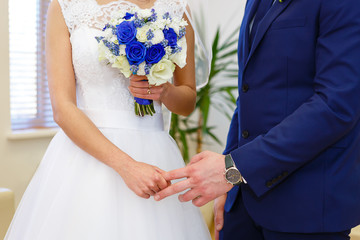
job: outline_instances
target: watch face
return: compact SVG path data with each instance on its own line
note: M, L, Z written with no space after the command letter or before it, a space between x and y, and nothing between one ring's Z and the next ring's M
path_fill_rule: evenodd
M240 181L241 175L239 171L238 170L234 168L231 168L227 170L225 176L228 181L233 184L238 183Z

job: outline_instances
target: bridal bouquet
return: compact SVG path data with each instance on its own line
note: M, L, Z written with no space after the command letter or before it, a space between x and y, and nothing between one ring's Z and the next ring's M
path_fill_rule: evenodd
M159 17L157 12L153 9L143 9L139 10L133 9L126 12L122 11L115 13L113 17L109 23L105 25L101 36L95 37L99 44L99 61L105 61L115 68L119 69L122 74L128 78L133 74L142 75L146 76L150 85L158 86L165 83L171 79L175 68L175 64L182 68L186 65L186 56L187 48L185 36L187 22L183 19L176 18L167 13ZM135 98L135 114L139 116L149 115L153 115L155 111L152 100Z

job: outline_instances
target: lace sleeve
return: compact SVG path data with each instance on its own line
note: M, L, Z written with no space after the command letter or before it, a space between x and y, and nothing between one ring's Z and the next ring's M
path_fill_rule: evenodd
M182 18L184 15L187 4L187 1L185 0L172 0L174 1L169 1L167 4L167 6L171 15L175 16L179 18Z
M96 4L93 4L97 2L95 1L83 0L58 0L59 4L60 4L65 21L70 33L71 34L75 28L79 27L81 25L85 25L90 26L94 25L94 20L99 13L99 10Z

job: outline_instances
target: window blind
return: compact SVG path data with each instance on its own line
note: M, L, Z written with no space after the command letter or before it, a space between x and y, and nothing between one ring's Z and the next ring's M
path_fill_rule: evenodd
M9 18L10 80L10 96L11 122L13 130L36 128L41 128L54 127L57 125L53 121L51 106L47 84L45 57L45 31L47 10L50 0L9 0Z

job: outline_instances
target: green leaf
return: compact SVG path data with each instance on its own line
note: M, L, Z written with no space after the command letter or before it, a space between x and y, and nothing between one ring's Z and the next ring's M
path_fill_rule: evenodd
M183 149L183 157L185 161L189 160L189 156L188 145L186 136L185 132L181 131L180 132L180 137L183 148L182 151Z
M219 104L213 104L213 107L222 114L226 116L230 121L232 117L232 112L231 114L226 110Z
M233 110L236 106L235 90L237 90L237 81L232 80L237 78L238 69L237 68L237 64L234 58L237 52L237 34L239 28L234 29L234 32L229 35L224 41L220 41L222 36L220 28L217 28L215 35L213 39L211 49L213 57L211 61L209 80L208 84L197 92L196 105L195 110L189 117L175 116L173 114L170 133L178 144L185 160L189 160L189 141L196 141L197 132L200 129L203 135L203 139L204 143L206 140L205 136L207 136L218 144L221 144L218 137L213 133L214 126L208 126L208 120L211 107L215 108L219 113L223 114L226 118L231 119L233 114ZM200 18L196 20L197 24L201 24ZM225 75L231 77L231 79L225 77ZM212 100L216 96L216 101ZM217 77L219 75L222 77Z
M234 50L233 50L222 55L217 58L219 59L223 59L233 56L237 55L238 50L236 49Z
M216 142L220 145L222 145L222 142L210 131L208 131L207 134Z
M203 127L206 127L209 114L210 104L211 103L210 96L205 96L207 97L204 97L201 107L200 112L202 113L203 117Z
M238 40L237 38L233 40L232 41L227 43L223 43L218 50L221 51L228 49L229 47L233 47L235 46L237 47Z

